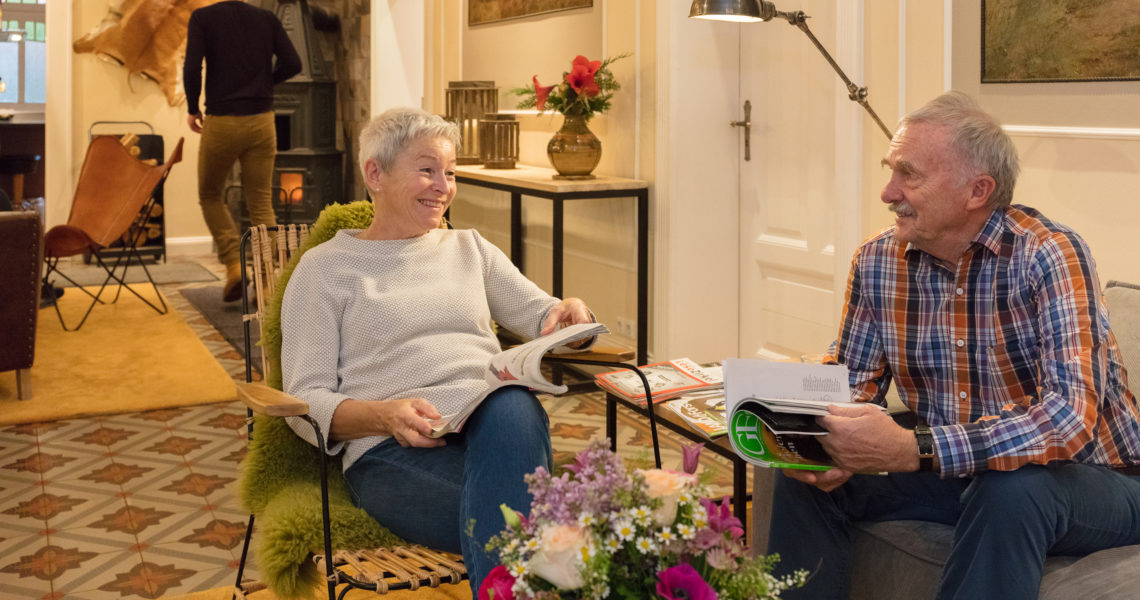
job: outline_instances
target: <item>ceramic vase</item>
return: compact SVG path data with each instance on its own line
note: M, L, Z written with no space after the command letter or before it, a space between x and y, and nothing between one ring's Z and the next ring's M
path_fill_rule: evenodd
M550 162L558 174L554 178L563 179L591 179L595 177L591 173L598 164L601 156L601 141L589 130L585 116L566 114L561 129L554 135L548 144L547 151Z

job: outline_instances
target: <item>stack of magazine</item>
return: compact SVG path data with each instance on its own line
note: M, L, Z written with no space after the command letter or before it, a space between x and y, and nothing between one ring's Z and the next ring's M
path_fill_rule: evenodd
M725 408L727 402L722 388L682 394L679 398L665 401L664 405L682 418L691 428L712 440L722 437L728 432Z
M649 383L653 402L658 403L677 398L688 393L721 388L724 384L721 366L704 367L688 358L680 358L638 367ZM596 375L596 384L606 391L643 407L647 404L644 387L640 378L632 370L619 370Z

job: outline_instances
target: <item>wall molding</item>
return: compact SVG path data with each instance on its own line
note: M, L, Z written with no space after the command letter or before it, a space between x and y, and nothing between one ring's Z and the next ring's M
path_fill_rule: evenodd
M1140 141L1140 128L1081 127L1063 126L1016 125L1006 125L1002 127L1010 136L1080 139Z

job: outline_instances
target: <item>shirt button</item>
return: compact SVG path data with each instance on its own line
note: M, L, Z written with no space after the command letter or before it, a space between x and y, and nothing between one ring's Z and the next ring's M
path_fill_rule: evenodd
M966 344L965 343L963 339L958 339L956 342L956 346L960 348L964 346Z
M960 390L959 397L963 399L967 398L967 392L963 391L961 391Z
M955 293L960 296L964 294L964 290L960 287L955 290Z

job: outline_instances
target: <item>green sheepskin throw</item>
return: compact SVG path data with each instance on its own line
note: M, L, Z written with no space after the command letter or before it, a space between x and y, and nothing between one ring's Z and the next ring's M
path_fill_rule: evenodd
M317 449L295 435L283 418L258 416L243 464L240 490L243 502L256 519L254 554L263 579L271 591L282 599L311 598L314 587L323 583L324 577L309 556L323 550L319 470L320 457ZM373 218L373 208L371 202L359 201L343 205L336 204L326 207L310 230L309 237L282 271L273 296L266 305L261 343L270 361L270 373L266 374L266 384L281 390L280 358L281 344L280 309L285 286L302 253L333 237L338 230L366 228ZM404 543L352 503L339 461L333 459L329 465L332 545L339 550L355 550L397 545Z

